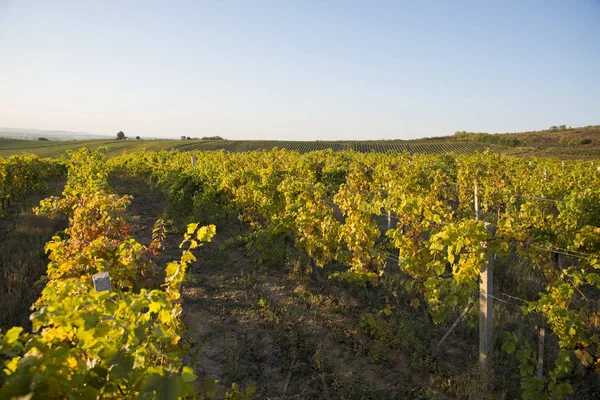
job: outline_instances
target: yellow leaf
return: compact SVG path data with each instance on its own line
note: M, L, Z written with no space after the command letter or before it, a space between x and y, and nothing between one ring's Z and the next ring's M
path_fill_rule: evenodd
M6 364L6 367L3 372L7 374L5 375L9 375L16 371L18 365L18 361L22 358L20 357L15 357L11 359L11 361Z
M22 327L14 327L10 329L9 329L6 334L6 342L9 344L14 343L18 338L23 329Z
M199 224L197 223L192 223L187 225L187 234L191 235L192 234L195 232Z
M172 321L172 318L170 312L167 310L162 310L159 314L159 320L164 323L168 323Z
M70 368L75 369L78 365L77 359L75 357L71 356L67 358L67 364Z
M162 308L162 304L158 302L153 302L149 304L149 311L155 313L157 312Z

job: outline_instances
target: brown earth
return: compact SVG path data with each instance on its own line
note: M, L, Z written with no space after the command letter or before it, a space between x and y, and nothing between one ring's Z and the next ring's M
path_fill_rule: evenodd
M208 376L219 381L218 388L223 391L236 381L242 388L253 386L257 388L257 398L280 399L334 399L442 398L430 391L432 376L442 372L429 351L418 346L408 329L403 330L380 312L386 301L375 291L361 289L326 278L327 274L322 272L313 280L299 261L275 268L258 268L251 259L248 248L238 240L228 239L241 233L237 223L223 229L217 228L217 236L196 253L198 259L188 271L182 292L183 300L183 319L188 328L187 339L192 346L186 362L193 366L199 376ZM149 244L154 220L164 216L166 200L139 180L121 178L111 183L121 194L127 193L133 196L129 211L136 229L135 238L142 243ZM182 235L171 232L167 236L160 259L161 266L179 257ZM446 364L446 373L461 370L472 361L465 359L466 348L453 348L452 360ZM395 302L394 315L399 318L414 318L417 310L400 302ZM360 317L367 312L373 314L378 325L369 328Z

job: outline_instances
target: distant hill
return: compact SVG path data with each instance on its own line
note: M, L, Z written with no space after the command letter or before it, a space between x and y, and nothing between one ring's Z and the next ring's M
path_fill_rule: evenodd
M578 128L568 128L563 126L541 131L514 133L501 133L495 134L467 132L457 132L451 136L406 140L341 141L282 141L250 140L206 141L194 141L174 147L181 151L199 150L203 151L214 150L222 150L237 152L283 148L304 152L329 148L337 151L342 150L352 150L362 152L386 152L390 151L429 154L453 153L458 154L472 154L490 149L495 152L514 155L554 156L565 158L600 158L600 126L590 126Z
M118 155L124 153L136 151L153 150L157 151L171 149L180 144L181 141L171 140L127 140L105 139L83 140L50 140L46 141L28 140L5 138L0 137L0 157L8 157L15 154L29 153L33 153L43 157L58 157L65 154L69 150L76 150L83 147L94 150L104 148L106 148L106 153L109 157Z
M596 147L600 147L600 125L575 128L564 128L555 127L546 130L514 133L501 133L495 134L467 132L456 132L454 136L444 138L453 138L459 140L467 140L484 143L490 143L514 147L534 147L538 149L553 147L575 147L579 146Z
M236 152L282 148L298 151L302 153L323 149L331 149L335 151L352 150L363 152L403 152L429 154L451 153L460 154L474 154L489 149L494 152L518 156L549 156L563 158L600 158L600 126L589 126L578 128L556 127L548 130L528 132L497 134L466 132L457 132L452 136L406 140L340 141L288 141L266 140L217 140L211 137L204 140L137 140L119 141L112 137L95 136L90 134L61 131L45 131L29 129L13 130L9 128L0 128L0 137L4 136L13 139L0 139L0 155L5 157L15 153L32 152L44 156L54 157L64 153L68 149L74 149L85 146L91 148L108 147L108 154L113 155L131 151L146 149L150 150L171 149L181 151L200 151L221 150ZM15 135L29 136L29 141L14 139ZM37 137L45 137L50 141L37 141ZM89 140L95 137L103 140ZM86 140L72 140L77 138Z
M513 148L509 152L513 154L524 155L558 155L578 157L592 156L596 157L600 156L600 125L593 125L584 127L568 128L564 126L551 128L546 130L514 133L501 133L497 134L466 132L457 132L452 136L434 139L442 139L460 141L470 141L480 143L493 144Z
M27 140L36 140L41 137L51 140L78 140L101 139L106 139L112 136L102 135L97 135L84 132L75 132L56 130L57 131L47 130L17 128L10 128L0 127L0 137Z

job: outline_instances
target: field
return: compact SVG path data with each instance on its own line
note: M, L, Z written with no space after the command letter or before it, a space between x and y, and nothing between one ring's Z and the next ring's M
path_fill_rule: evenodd
M68 395L115 398L211 398L251 398L345 399L432 398L595 398L600 382L600 278L600 174L592 161L519 158L492 153L472 155L383 154L367 152L374 143L362 142L364 152L323 150L303 153L284 150L253 152L217 152L194 150L194 167L188 153L133 152L104 154L82 150L62 162L23 155L0 160L1 240L0 274L4 279L0 326L0 398L33 394L43 399ZM114 293L96 293L92 287L92 275L109 272ZM544 330L544 369L538 379L538 347ZM35 214L28 210L46 195L58 196L42 201ZM492 276L493 286L482 286L481 276ZM22 385L34 381L52 381L54 385ZM29 306L35 302L35 310L28 320ZM40 247L46 241L47 259Z
M130 152L144 150L154 151L167 150L190 151L212 151L223 150L234 153L250 151L268 151L276 148L297 151L303 154L307 152L330 149L336 151L351 150L364 153L376 152L380 153L441 154L450 153L458 155L470 155L483 152L488 149L496 153L520 156L558 157L564 159L592 159L600 157L600 128L596 126L576 128L558 132L548 131L493 135L474 133L459 132L453 136L427 139L405 140L341 141L292 141L258 140L131 140L124 141L110 140L32 141L0 138L0 156L5 157L15 154L33 153L43 157L56 157L66 154L66 150L74 150L84 147L91 149L107 148L106 155L111 157Z
M438 154L449 152L460 154L473 154L484 151L488 148L501 152L508 150L502 146L477 143L467 141L461 142L433 141L429 142L415 141L364 141L360 142L294 141L212 141L192 140L188 141L174 140L131 140L127 141L107 140L50 141L31 141L11 139L0 139L0 156L7 157L14 154L32 153L44 157L57 157L61 155L65 155L67 150L74 150L84 147L95 150L104 147L108 149L106 153L109 157L115 156L129 152L144 150L157 151L161 150L196 151L209 151L222 150L233 152L279 149L287 149L304 153L312 151L330 149L335 151L348 150L363 152L403 152L429 154Z
M375 152L382 153L393 152L400 153L405 152L423 154L437 154L450 153L467 155L485 151L487 148L498 151L506 151L507 149L497 145L489 145L465 141L461 142L435 141L366 141L332 142L319 141L313 142L275 141L212 141L191 143L175 147L181 151L205 151L224 150L232 152L239 152L263 150L271 150L276 148L297 151L303 154L312 151L331 149L335 151L350 150L365 153Z
M589 159L600 158L600 125L560 130L549 130L534 132L511 133L492 135L481 133L458 132L453 136L426 139L404 140L340 141L293 141L259 140L131 140L124 141L110 140L32 141L0 138L0 157L7 157L14 154L34 153L42 157L56 157L66 154L66 150L74 150L84 147L91 149L107 148L107 156L111 157L134 151L147 150L209 151L224 150L229 152L266 151L277 148L297 151L301 153L330 149L336 151L350 150L366 153L373 152L386 153L391 152L417 154L438 154L451 153L459 155L470 155L483 152L487 149L497 153L521 156L557 157L564 159Z
M173 148L181 143L181 141L169 140L146 140L128 141L106 140L83 140L61 141L36 141L0 138L0 157L8 157L15 154L35 154L41 157L58 157L62 155L66 155L66 150L76 150L84 147L94 150L106 147L108 156L113 156L129 152L147 149L156 151Z

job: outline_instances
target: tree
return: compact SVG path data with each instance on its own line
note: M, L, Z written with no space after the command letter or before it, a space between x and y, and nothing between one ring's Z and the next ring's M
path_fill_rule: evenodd
M134 139L139 140L142 138L140 136L135 136L137 137Z
M121 131L120 130L117 134L117 140L124 140L125 138L125 134Z

